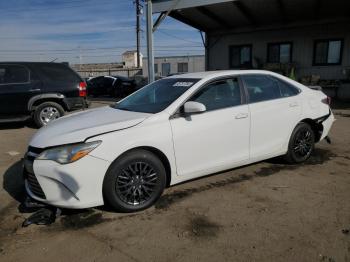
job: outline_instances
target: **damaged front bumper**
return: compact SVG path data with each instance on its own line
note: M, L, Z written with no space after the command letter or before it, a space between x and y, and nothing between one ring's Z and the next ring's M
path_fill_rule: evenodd
M56 162L48 160L36 160L35 156L27 157L31 153L27 153L24 164L24 168L25 188L29 196L34 199L43 203L57 207L79 209L103 205L102 185L105 174L110 164L109 162L88 155L80 160L70 164L62 165Z

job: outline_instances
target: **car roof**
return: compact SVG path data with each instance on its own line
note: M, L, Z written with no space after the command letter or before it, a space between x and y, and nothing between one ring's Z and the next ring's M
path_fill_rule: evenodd
M178 75L174 75L167 78L184 78L203 79L212 78L229 76L231 75L235 75L240 74L238 75L252 74L256 74L275 75L279 75L275 73L270 71L262 70L219 70L215 71L209 71L203 72L189 73Z

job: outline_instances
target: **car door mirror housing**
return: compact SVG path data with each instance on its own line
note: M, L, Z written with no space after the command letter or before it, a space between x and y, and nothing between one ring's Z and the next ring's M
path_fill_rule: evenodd
M197 102L191 101L184 103L184 113L187 114L195 114L202 113L206 111L206 106L204 104Z

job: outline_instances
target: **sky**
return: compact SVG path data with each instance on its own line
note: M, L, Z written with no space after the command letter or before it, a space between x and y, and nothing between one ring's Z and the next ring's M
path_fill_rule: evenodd
M134 0L0 0L0 61L51 61L57 58L56 62L68 62L72 64L89 63L120 62L122 53L128 50L136 50L136 14ZM200 34L197 30L168 17L161 25L154 36L155 50L155 56L203 54L204 50ZM143 29L141 36L142 53L146 56L146 24L145 15L143 15L141 23Z

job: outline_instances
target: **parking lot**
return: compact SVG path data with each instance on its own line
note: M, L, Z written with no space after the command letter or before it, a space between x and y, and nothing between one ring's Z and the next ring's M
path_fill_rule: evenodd
M280 160L275 159L213 175L169 188L155 206L143 212L132 214L120 214L112 212L105 207L80 211L64 211L55 223L49 226L31 226L27 228L21 228L22 221L30 215L19 212L19 203L23 197L23 182L21 178L22 158L30 138L36 129L21 123L0 126L0 182L2 186L0 192L0 261L111 261L194 261L350 261L350 134L350 108L342 105L342 109L335 110L337 120L331 132L332 145L322 142L317 145L314 155L303 165L286 165ZM102 106L112 102L101 100L92 102L92 107Z

